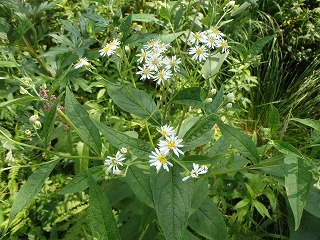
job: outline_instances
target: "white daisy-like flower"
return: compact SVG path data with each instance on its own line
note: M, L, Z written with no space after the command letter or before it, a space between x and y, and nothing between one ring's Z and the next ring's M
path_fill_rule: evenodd
M205 43L207 41L207 37L205 33L206 32L197 32L195 33L191 32L190 37L190 39L189 39L191 43L198 45L200 43Z
M167 51L167 50L170 46L170 44L160 43L159 42L158 48L160 51L162 53L166 51Z
M154 39L152 39L148 41L147 44L143 45L144 48L148 50L148 49L157 48L159 46L160 42L161 41Z
M116 49L116 48L108 43L109 44L107 44L100 50L99 51L101 56L103 57L107 55L108 56L109 56L113 55Z
M222 49L222 53L223 53L227 52L228 54L230 46L228 45L227 40L222 40L219 42Z
M120 172L119 167L118 169L119 164L121 166L123 166L122 160L123 162L126 159L120 151L117 151L116 155L115 157L107 156L107 158L104 163L104 165L109 165L109 166L106 171L107 172L109 172L112 168L112 173L115 174L119 174Z
M163 85L166 80L170 79L170 78L172 75L171 71L166 69L163 69L159 71L153 76L155 82L156 80L158 85Z
M161 134L163 137L175 135L175 130L173 129L174 128L168 125L163 125L165 126L161 126L160 129L157 129L158 132L161 133Z
M148 66L144 65L143 66L143 67L138 66L138 68L141 70L136 73L136 74L140 74L141 76L140 80L141 79L142 80L146 79L150 79L154 77L153 74L154 74L153 72Z
M171 166L173 166L173 164L166 159L166 156L167 154L156 148L155 147L155 151L152 151L150 156L149 154L150 159L149 162L150 162L150 166L155 166L157 170L158 173L162 166L166 171L169 171L168 165Z
M151 56L151 57L147 59L146 64L150 69L151 70L156 71L160 70L159 69L163 64L163 60L161 56L159 55L155 55Z
M141 63L146 60L149 54L148 52L143 49L141 49L141 53L136 55L137 56L140 58L136 61L139 63Z
M192 56L192 60L199 60L200 62L206 60L206 58L207 58L209 54L208 55L206 47L202 46L196 46L191 48L190 47L189 54L194 56Z
M205 43L206 46L213 49L220 46L220 44L219 39L215 36L209 36L207 39L207 41Z
M87 58L80 58L75 65L74 64L75 69L85 66L89 66L91 64L89 63Z
M172 135L170 136L165 136L166 140L160 140L158 144L160 151L165 153L168 154L171 149L178 158L179 156L179 154L184 154L179 148L185 146L180 143L184 140L179 138L176 136Z
M199 174L203 174L207 173L208 169L209 168L205 165L199 166L199 164L193 163L193 168L188 176L184 177L182 180L183 181L185 181L190 178L198 178L199 176Z
M174 72L176 72L180 70L179 64L181 64L181 59L176 57L177 56L172 56L171 58L167 57L164 58L163 63L166 69L168 69L172 68Z
M206 32L209 37L211 36L215 37L219 39L222 39L224 35L219 29L215 28L212 28L206 31Z
M109 42L110 47L115 50L116 49L120 46L121 42L117 39L113 39L113 40Z

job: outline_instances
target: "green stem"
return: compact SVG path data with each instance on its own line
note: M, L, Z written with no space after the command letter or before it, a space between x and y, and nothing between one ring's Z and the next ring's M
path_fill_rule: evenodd
M183 119L184 120L186 112L187 112L187 106L184 106L183 109L182 115L179 120L177 132L176 134L178 135L179 132L182 124Z
M148 135L150 142L152 145L153 147L154 145L149 129L148 124L146 121L145 125Z

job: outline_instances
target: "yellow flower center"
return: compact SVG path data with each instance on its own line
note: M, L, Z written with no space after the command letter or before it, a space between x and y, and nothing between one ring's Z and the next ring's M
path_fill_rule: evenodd
M144 69L143 72L143 74L148 75L149 74L149 70L148 69Z
M105 52L109 52L111 49L111 47L109 46L107 46L103 48L104 53Z
M164 129L161 131L161 133L164 137L165 136L169 133Z
M203 54L203 49L199 48L196 49L196 54L199 55Z
M157 160L163 164L167 162L167 161L164 155L161 155L157 157Z
M165 75L165 73L161 71L161 73L160 71L158 76L160 77L158 78L163 78Z
M168 148L171 149L175 148L176 146L174 141L170 140L169 142L168 140Z
M226 47L228 46L227 42L223 41L221 42L221 46L225 48Z
M219 33L219 30L218 29L214 29L213 28L212 33L217 34Z

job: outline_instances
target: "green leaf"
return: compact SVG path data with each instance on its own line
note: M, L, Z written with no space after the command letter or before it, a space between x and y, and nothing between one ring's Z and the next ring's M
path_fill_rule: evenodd
M89 187L87 179L88 179L88 174L90 175L93 180L97 181L103 177L105 173L104 168L106 167L102 165L103 166L97 166L90 168L86 171L81 172L76 175L68 184L59 191L57 192L60 194L72 194L78 192L83 191Z
M260 215L264 217L265 216L266 216L271 219L271 217L267 209L262 203L255 199L253 199L252 202L253 205L257 210L260 214Z
M183 233L184 233L188 223L189 211L190 211L193 187L193 181L187 181L183 182L180 174L183 170L177 166L173 166L168 173L165 169L162 169L157 173L154 167L151 170L151 186L153 197L154 204L160 226L163 232L166 239L175 240L182 239Z
M209 181L208 183L208 178L204 177L200 177L202 178L197 179L194 184L194 188L192 198L191 204L191 208L190 215L194 213L202 204L206 198L207 197L208 187ZM190 178L188 181L192 181Z
M287 156L284 160L285 166L285 184L288 200L294 216L295 222L295 229L296 231L299 227L302 215L307 199L309 191L312 178L312 174L304 163L303 159L291 154Z
M302 217L300 226L298 230L294 230L294 224L292 218L292 213L291 215L289 210L289 215L288 220L290 232L290 240L303 240L301 239L310 240L319 240L320 238L319 225L320 227L320 218L318 218L311 214L305 211L304 212Z
M208 115L210 116L204 116L199 119L186 133L183 137L183 142L184 146L183 149L186 150L194 148L205 144L209 142L212 138L214 133L213 128L214 124L217 122L217 118L213 115Z
M304 209L315 216L320 219L320 206L319 202L320 196L320 190L315 188L313 185L314 184L311 184L307 200L306 204Z
M164 43L167 44L172 42L181 35L185 33L185 31L179 31L181 32L177 32L169 34L162 35L158 37L156 37ZM181 67L180 71L182 69Z
M252 5L248 2L243 2L245 3L241 4L241 6L233 11L232 13L231 11L231 17L233 17L239 14L245 10Z
M272 105L271 104L270 108L268 120L268 126L271 130L272 133L276 133L280 125L280 115L277 109Z
M139 14L132 14L132 21L135 22L133 21L144 22L153 22L157 24L160 24L160 26L162 22L155 17L154 14L150 14L143 13Z
M18 98L11 100L9 100L5 102L0 103L0 108L8 106L15 104L24 103L28 101L37 100L39 100L39 97L27 96L19 98Z
M53 161L55 162L50 162L38 168L36 172L35 172L29 177L27 181L21 188L17 194L14 201L10 212L10 216L7 228L10 226L15 216L30 203L37 194L41 189L45 181L49 176L51 172L57 163L57 161Z
M109 85L107 89L109 95L117 106L118 106L123 110L133 114L143 119L143 120L147 120L154 125L160 125L161 121L161 116L154 101L153 100L150 95L143 91L137 89L130 86L113 86Z
M223 96L224 90L224 86L222 85L220 89L214 97L212 102L205 105L205 107L207 114L217 113L215 112L223 105L224 99L224 94Z
M85 143L91 147L96 153L96 154L100 155L102 147L101 139L99 131L90 118L87 112L79 103L76 99L71 91L67 87L65 101L66 113L72 122L74 126L73 126L75 130L82 140Z
M304 157L300 151L290 144L286 142L279 140L275 140L277 141L273 141L273 143L276 149L281 152L288 155L292 155L293 154L297 156L298 157L304 158Z
M239 153L251 160L254 163L258 163L260 159L257 149L253 142L247 135L235 128L219 122L218 124L221 131L224 136L229 140L233 147L239 151Z
M216 75L219 71L223 63L228 55L228 53L216 53L215 55L211 56L208 57L201 70L202 76L206 79L210 78L212 81L216 76Z
M202 108L203 104L204 104L203 101L205 100L206 96L206 94L203 88L197 87L190 87L192 88L187 88L182 90L177 93L173 100L173 103L184 104L182 105L192 106L198 108Z
M168 21L170 21L170 13L168 9L162 6L160 9L160 16Z
M295 121L296 121L310 127L314 128L316 130L320 131L320 122L319 120L309 119L292 118L291 118L290 120Z
M270 36L268 36L261 38L263 39L260 39L251 45L249 49L249 53L251 56L255 56L259 54L262 50L265 45L274 38L276 37L273 35Z
M46 115L44 124L43 125L42 132L45 139L44 144L46 148L48 145L48 134L52 131L54 124L56 116L57 108L60 100L63 94L62 92L54 102L51 107L49 113Z
M189 222L189 226L196 232L207 239L218 240L227 240L228 236L227 229L225 224L224 219L217 207L214 203L213 200L207 197L198 210L194 214L190 216Z
M89 205L90 217L91 221L90 222L90 226L92 230L93 236L98 239L113 240L121 239L118 230L116 222L112 211L112 207L107 198L104 192L92 178L88 174L89 194Z
M99 122L95 121L96 126L99 128L103 136L115 147L119 149L123 148L124 147L131 151L133 155L137 157L145 160L149 160L149 156L150 154L154 149L151 145L139 139L133 138L117 130L107 126Z
M152 208L154 208L152 196L152 193L150 185L150 176L147 176L142 170L137 167L133 165L131 165L128 169L126 175L126 177L127 183L131 189L135 194L139 200L147 205Z
M87 158L89 155L89 147L82 142L78 142L76 146L77 154L78 156L82 156L83 158L75 160L74 169L75 169L75 173L78 174L80 172L84 171L88 169L89 161L89 159Z
M230 142L226 136L222 135L223 136L220 136L218 140L214 143L208 154L208 156L220 155L221 154L226 154L230 146Z

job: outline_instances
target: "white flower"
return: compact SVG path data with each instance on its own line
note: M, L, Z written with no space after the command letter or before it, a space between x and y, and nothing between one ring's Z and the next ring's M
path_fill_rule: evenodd
M115 50L110 44L106 44L101 50L99 50L101 56L103 57L107 55L108 56L112 56L110 55L114 54Z
M141 63L146 60L148 56L148 52L147 52L143 49L141 49L141 53L136 55L137 56L140 58L136 61L139 63Z
M193 163L193 168L188 176L185 177L181 180L184 181L185 181L191 177L192 178L198 178L199 176L199 174L203 174L207 173L208 169L209 168L205 165L201 165L203 166L199 167L199 164Z
M205 43L207 41L207 37L205 33L203 32L197 32L195 33L191 32L190 37L190 42L197 45L200 43Z
M153 73L150 68L145 65L143 65L143 67L138 66L138 68L141 70L139 71L135 74L139 74L142 75L140 79L142 80L145 79L149 79L154 77L153 74Z
M166 69L168 69L173 68L174 72L175 72L179 71L180 67L179 69L179 64L181 64L181 59L176 57L177 56L172 56L171 59L168 57L164 58L163 63L164 64Z
M158 86L159 85L164 84L164 81L168 80L172 75L171 71L169 70L163 69L159 71L152 77L154 77L154 81L157 81Z
M175 131L172 127L168 125L163 125L165 126L161 126L160 129L157 129L158 132L161 133L161 134L163 137L175 135Z
M116 50L120 45L121 44L119 40L118 39L114 39L110 42L109 43L110 47L114 50Z
M123 154L127 153L127 148L123 147L120 149L121 154L122 153Z
M206 31L209 37L212 36L219 39L223 39L222 38L224 35L220 30L216 28L211 28L213 29L210 29Z
M91 64L89 63L87 58L80 58L75 65L74 64L75 69L85 66L89 66Z
M229 52L229 50L230 46L228 45L227 40L222 40L221 42L220 40L220 45L222 49L222 53Z
M163 60L161 56L157 55L155 55L151 56L146 62L146 65L151 69L149 70L158 71L161 66L162 66L163 62Z
M152 39L148 41L147 44L146 43L143 47L148 50L148 49L157 48L159 46L160 42L161 41L154 39Z
M197 60L197 58L200 62L206 60L206 59L208 56L207 49L203 46L198 46L190 48L189 53L189 54L194 56L192 56L192 60Z
M167 161L166 157L166 153L165 153L160 150L156 148L155 147L155 151L152 151L150 156L149 154L150 159L149 162L151 163L150 166L155 166L157 170L157 172L159 171L162 166L166 171L169 171L168 165L171 166L173 166L173 164L168 161Z
M226 97L228 102L234 102L235 98L235 96L233 92L229 93L226 95Z
M172 135L170 136L166 136L166 140L160 140L158 144L160 151L166 153L164 154L168 154L171 149L174 153L176 155L179 157L179 154L185 154L178 148L185 146L181 144L180 144L183 140L184 139L180 139L176 136Z
M118 150L115 157L107 156L107 158L104 163L105 165L109 165L109 166L106 171L107 172L108 172L112 169L113 174L119 174L120 172L118 165L123 166L122 160L123 162L125 159L126 158L122 156L124 155L119 151Z
M206 46L213 49L220 46L220 44L219 39L215 36L209 36L207 39L207 41L205 43Z

